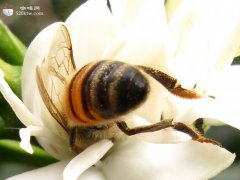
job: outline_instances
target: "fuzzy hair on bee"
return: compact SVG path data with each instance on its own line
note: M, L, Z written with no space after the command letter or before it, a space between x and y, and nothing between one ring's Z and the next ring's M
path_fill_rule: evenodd
M185 133L191 136L193 140L211 143L220 145L219 143L205 137L195 128L182 123L176 123L171 120L162 120L152 125L129 128L126 122L120 117L129 113L141 106L146 100L151 89L147 76L151 77L155 80L163 85L167 90L173 94L183 98L194 99L204 97L193 91L182 88L180 83L174 78L158 70L149 67L132 65L115 60L100 60L90 62L81 68L77 70L73 56L71 40L68 30L62 23L56 30L48 53L44 60L36 69L36 78L39 92L45 105L52 116L67 133L69 136L69 143L73 151L79 153L90 145L102 139L109 139L114 140L126 135L130 136L142 133L157 131L167 128L172 128Z
M67 89L67 113L72 120L77 124L94 124L92 125L102 124L112 119L125 114L139 106L143 102L146 100L149 89L149 85L148 81L140 71L136 68L128 64L123 63L119 61L107 61L102 60L95 63L91 63L87 65L77 72L71 81Z

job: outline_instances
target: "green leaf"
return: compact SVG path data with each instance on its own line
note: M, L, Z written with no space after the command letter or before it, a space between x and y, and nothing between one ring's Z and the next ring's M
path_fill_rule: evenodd
M9 104L6 102L1 93L0 94L0 138L16 139L19 137L18 133L18 129L22 127L23 127L23 125L16 116ZM0 68L4 73L4 77L10 86L11 88L18 97L21 97L21 66L14 66L7 63L0 59Z
M2 21L0 21L0 57L6 61L7 62L13 65L22 65L24 57L26 50L26 48L18 38L4 25Z
M21 67L26 49L26 48L11 32L3 23L1 20L0 22L0 68L4 73L4 77L7 82L15 94L20 98L21 98L21 75L22 67ZM23 127L23 126L20 122L11 108L8 104L4 99L0 93L0 107L1 105L0 112L0 138L9 138L14 139L18 138L18 128Z
M22 68L21 66L11 65L7 63L1 59L0 60L0 69L2 69L4 73L4 77L7 82L15 94L20 98L21 98L21 76Z
M1 159L0 161L11 161L9 160L27 163L32 164L30 165L44 166L57 161L56 159L55 159L42 149L38 147L33 145L32 148L33 146L34 153L32 154L30 154L21 149L19 145L19 142L14 140L9 140L3 139L5 140L0 140L0 150L1 148L0 155Z
M9 139L19 139L19 134L18 132L19 128L25 127L24 126L16 116L9 104L5 101L1 101L0 104L0 139L6 138Z
M2 117L0 115L0 133L3 128L4 130L5 124L5 123Z
M240 63L240 56L236 57L235 57L232 63L232 65L239 65Z

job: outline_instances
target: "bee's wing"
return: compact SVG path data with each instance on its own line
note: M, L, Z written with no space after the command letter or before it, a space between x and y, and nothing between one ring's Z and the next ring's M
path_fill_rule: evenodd
M39 91L44 102L50 113L65 130L68 131L68 124L66 119L65 110L65 95L67 82L74 72L75 72L76 68L73 57L72 48L70 37L68 31L64 25L60 25L56 31L54 35L52 43L51 43L49 52L47 56L43 61L41 65L37 67L36 72L36 78Z

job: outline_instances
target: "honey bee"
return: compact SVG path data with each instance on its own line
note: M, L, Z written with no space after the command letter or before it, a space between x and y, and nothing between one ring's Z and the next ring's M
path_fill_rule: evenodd
M70 146L77 154L90 145L102 139L114 139L119 138L125 134L129 136L137 134L156 131L170 127L187 134L191 136L193 140L211 143L220 145L219 143L205 137L195 128L179 122L174 122L171 120L163 120L151 125L129 128L126 122L121 120L120 116L125 115L141 106L146 100L151 89L147 76L150 76L160 83L173 94L183 98L193 99L196 98L202 98L202 96L193 91L182 88L176 79L158 70L144 66L134 66L120 61L110 60L103 60L92 62L77 70L73 56L71 40L68 30L64 25L60 25L55 32L48 55L46 56L41 65L37 66L36 71L36 78L39 91L45 105L53 117L69 135L69 140Z

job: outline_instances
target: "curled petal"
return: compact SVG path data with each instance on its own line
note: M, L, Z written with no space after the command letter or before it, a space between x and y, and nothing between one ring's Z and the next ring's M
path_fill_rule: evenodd
M111 155L106 158L101 164L98 164L99 168L102 169L105 175L109 179L113 179L118 180L123 179L137 179L141 180L146 179L155 180L153 179L174 180L177 176L181 179L208 179L214 176L227 167L232 164L235 157L235 155L220 147L215 145L190 141L185 143L177 144L154 144L138 141L129 140L118 145L111 151Z
M111 141L107 140L103 140L101 141L96 143L92 145L86 149L78 155L72 160L68 164L65 168L63 172L63 176L65 180L69 179L74 180L78 178L83 172L96 163L101 159L112 146L113 144Z
M22 102L13 92L7 83L4 79L4 75L2 71L0 69L0 90L2 94L6 100L10 105L15 113L22 123L26 126L31 125L35 125L40 126L41 124L27 108Z

